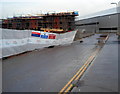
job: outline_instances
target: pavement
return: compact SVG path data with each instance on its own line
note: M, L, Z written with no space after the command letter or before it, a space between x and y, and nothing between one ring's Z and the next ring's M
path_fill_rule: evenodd
M107 42L99 53L96 58L92 63L91 65L87 70L83 76L79 81L77 85L77 87L73 88L72 92L118 92L118 45L120 45L117 40L117 36L115 34L111 34Z
M97 40L95 39L99 37L99 35L96 35L83 39L83 42L81 43L78 41L75 42L69 45L59 46L52 48L45 48L41 50L37 50L27 53L16 56L3 60L2 65L3 81L3 92L59 92L64 86L78 70L84 63L86 61L93 51L95 51L96 47Z

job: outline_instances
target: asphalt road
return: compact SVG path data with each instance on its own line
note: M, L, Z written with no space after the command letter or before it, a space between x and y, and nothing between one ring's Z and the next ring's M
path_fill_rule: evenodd
M64 86L78 70L95 49L96 47L95 43L97 43L96 37L97 39L99 35L95 35L84 39L82 40L85 42L81 43L78 41L73 43L69 45L59 46L52 48L45 48L41 50L38 50L27 53L17 56L16 56L3 60L3 65L2 63L3 69L3 92L59 92Z
M100 52L97 56L93 63L92 63L90 67L86 72L83 77L82 77L78 83L78 87L73 89L72 92L109 92L107 93L112 92L118 92L118 64L119 66L118 61L118 48L120 44L119 44L117 40L117 36L115 34L111 34L108 40Z

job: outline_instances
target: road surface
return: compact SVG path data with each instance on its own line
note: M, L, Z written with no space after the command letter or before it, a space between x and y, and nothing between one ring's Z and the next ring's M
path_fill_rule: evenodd
M86 61L93 51L95 51L97 40L95 39L99 37L99 35L95 35L84 39L82 40L85 42L81 43L78 41L75 42L69 45L59 46L52 48L46 48L39 50L37 50L20 55L16 56L3 60L3 92L59 92L64 86L78 70L84 63Z

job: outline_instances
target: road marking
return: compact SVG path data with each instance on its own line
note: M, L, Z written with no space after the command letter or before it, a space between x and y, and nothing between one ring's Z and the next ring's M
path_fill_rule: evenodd
M64 94L66 94L74 86L71 84L74 80L78 80L80 76L82 76L83 73L84 73L85 70L86 70L89 64L92 60L93 59L94 55L96 53L96 51L98 51L98 49L94 52L93 55L88 58L88 60L85 62L85 64L80 68L79 71L73 76L72 79L61 89L61 91L59 92L59 94L63 94L63 92L66 92ZM69 87L68 86L69 86ZM68 88L67 87L68 87ZM66 90L66 91L65 91Z
M64 93L65 94L70 91L70 89L74 86L71 84L66 90Z
M67 84L63 87L59 93L60 94L62 94L67 87L71 84L74 79L75 81L75 79L84 68L88 63L89 59L93 58L92 57L91 55L88 60L86 62L78 71Z
M69 86L79 73L80 71L81 73L81 71L84 67L86 64L84 64L79 70L72 78L61 90L59 93L60 94L62 94L67 87Z
M99 52L102 47L101 45L101 47L96 49L92 54L83 65L78 71L72 78L61 90L58 94L65 94L69 92L70 92L70 90L75 86L71 83L74 81L78 81L82 76L92 62L96 56L98 52ZM108 39L108 35L105 39L105 43Z

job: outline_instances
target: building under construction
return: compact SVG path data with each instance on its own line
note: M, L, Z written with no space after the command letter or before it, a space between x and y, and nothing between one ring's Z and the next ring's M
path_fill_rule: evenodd
M41 27L51 29L53 28L54 29L59 29L65 31L67 31L74 30L75 26L75 16L78 16L78 12L64 12L60 13L55 13L47 14L43 16L43 24L42 22L43 26Z
M16 17L5 19L3 20L2 24L2 28L12 29L23 30L27 29L30 30L36 30L38 27L38 21L41 22L42 21L42 17L31 16L27 16L25 17Z
M16 17L5 19L3 20L2 24L2 28L13 29L18 29L22 30L26 29L33 30L50 30L54 31L58 30L62 32L64 32L74 30L75 26L75 16L78 16L78 12L63 12L59 13L50 13L39 15L34 16Z

